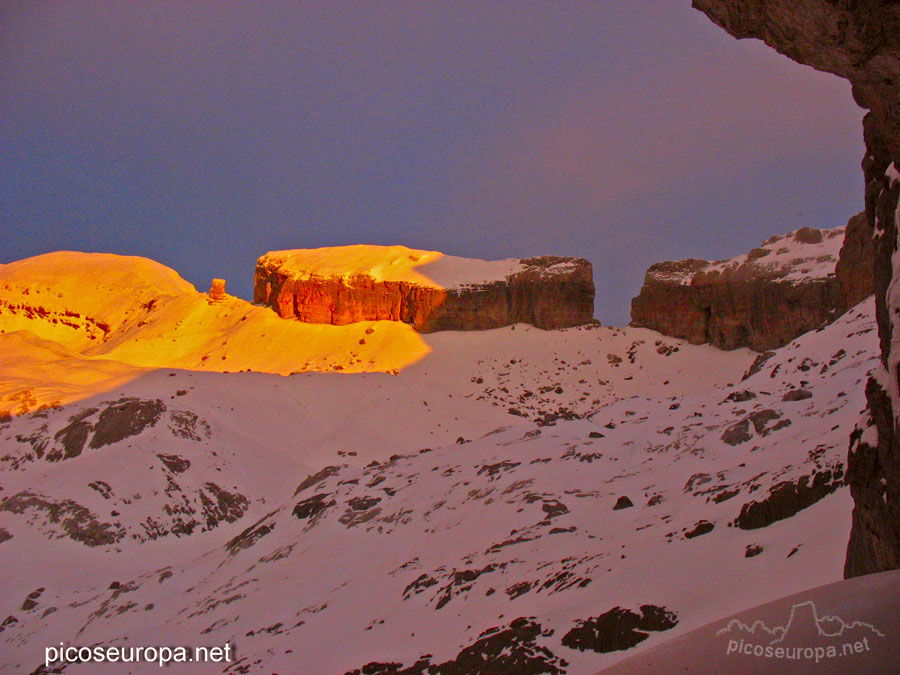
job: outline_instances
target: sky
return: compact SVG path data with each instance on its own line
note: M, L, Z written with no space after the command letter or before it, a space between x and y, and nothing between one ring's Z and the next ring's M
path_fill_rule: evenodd
M213 277L225 277L231 293L251 300L255 259L269 250L355 244L397 244L486 259L554 254L582 256L593 262L598 320L622 326L648 266L657 261L690 257L717 259L739 255L768 237L803 226L836 227L863 208L861 114L845 81L793 63L756 41L735 41L684 0L572 3L491 0L479 2L107 2L3 2L0 11L0 264L55 250L99 251L150 257L173 268L202 291Z

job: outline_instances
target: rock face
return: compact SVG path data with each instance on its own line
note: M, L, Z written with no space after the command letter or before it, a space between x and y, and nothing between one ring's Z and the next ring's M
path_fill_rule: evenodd
M853 576L900 567L900 436L897 432L900 409L900 346L894 338L900 335L900 270L892 262L898 247L897 205L900 198L900 52L900 4L891 0L693 0L693 5L734 36L758 38L794 60L849 79L856 103L870 110L864 120L865 156L862 163L865 180L866 225L875 235L875 295L883 369L873 374L867 386L868 422L853 436L848 463L848 476L855 505L844 575Z
M839 284L844 306L848 309L856 305L874 292L874 263L875 257L873 233L872 228L869 224L864 211L850 218L846 228L846 233L835 272Z
M641 292L632 302L632 325L650 328L671 336L686 339L694 344L709 343L724 349L748 347L759 352L780 347L801 334L833 320L846 308L841 283L834 272L845 228L826 230L803 228L784 236L772 237L761 246L733 259L715 262L693 259L655 264L649 268ZM853 293L860 294L866 291L864 275L856 273L858 265L847 262L847 284L853 284ZM859 256L865 256L865 250L860 246ZM865 296L871 294L871 282Z
M211 286L209 291L209 295L212 300L221 300L225 298L226 294L226 282L224 279L214 278L211 283Z
M304 322L340 325L362 321L388 320L408 323L421 332L491 329L519 322L528 323L544 329L556 329L584 324L592 321L594 294L591 263L582 259L550 256L490 262L460 258L402 247L348 246L323 249L304 249L269 253L258 259L255 276L254 302L271 306L283 318L294 318Z

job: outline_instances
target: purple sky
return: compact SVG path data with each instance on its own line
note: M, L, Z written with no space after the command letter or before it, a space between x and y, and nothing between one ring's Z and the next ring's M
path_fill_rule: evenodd
M647 265L667 258L731 256L745 251L769 236L802 226L834 227L862 208L861 115L845 82L791 62L757 42L734 41L683 0L567 3L495 2L276 3L61 3L3 2L0 11L0 263L63 248L148 256L172 267L204 291L213 275L226 277L230 293L250 298L255 258L267 250L357 243L400 244L483 258L558 254L583 256L594 262L598 319L624 324Z

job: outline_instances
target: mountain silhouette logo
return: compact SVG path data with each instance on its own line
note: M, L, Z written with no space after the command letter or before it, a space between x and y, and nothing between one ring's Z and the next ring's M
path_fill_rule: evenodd
M768 626L762 621L758 620L748 624L736 619L731 619L725 627L717 631L716 635L727 635L748 638L752 636L769 645L810 645L826 643L838 639L843 642L860 640L866 638L884 637L883 633L872 624L862 621L847 622L838 616L824 615L820 616L815 605L811 600L793 605L788 620L784 625Z

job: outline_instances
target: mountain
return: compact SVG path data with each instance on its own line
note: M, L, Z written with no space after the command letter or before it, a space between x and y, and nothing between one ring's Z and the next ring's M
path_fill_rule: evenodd
M522 672L592 673L649 646L750 606L841 578L852 504L845 482L847 440L864 402L862 384L878 353L872 301L766 355L693 344L642 328L577 327L547 332L522 323L494 330L421 334L395 320L330 327L280 319L271 309L198 293L156 263L105 259L123 274L105 277L99 261L89 282L69 274L68 262L87 254L59 254L61 286L29 279L28 265L53 267L44 257L0 268L6 285L0 339L18 349L14 358L3 353L5 400L21 404L0 426L0 549L7 560L29 562L0 568L0 654L8 672L32 672L44 664L44 645L232 643L236 659L224 672L424 672ZM355 372L223 372L231 362L267 366L264 340L250 331L271 329L283 348L276 367L292 368L322 346L301 341L309 330L362 336L372 351ZM363 345L328 348L329 358L342 364ZM217 345L228 358L189 359ZM81 314L75 326L58 326L66 311ZM52 390L67 396L58 404L41 406ZM152 667L133 665L122 672L144 672Z
M349 246L269 252L257 260L253 301L273 307L282 318L296 318L305 322L341 325L362 321L386 320L407 322L423 333L444 330L483 330L524 322L549 330L591 323L593 315L594 290L591 263L585 259L550 256L492 261L463 258L399 246Z
M745 347L760 351L782 346L804 332L820 327L872 293L871 279L872 245L866 246L858 235L860 218L851 219L854 236L845 238L845 228L822 230L803 228L783 236L773 236L746 254L716 262L695 259L655 264L649 268L639 295L632 300L632 325L647 327L697 344L708 343L726 349ZM835 272L842 255L841 277Z

